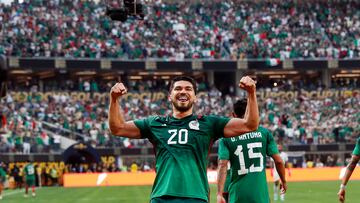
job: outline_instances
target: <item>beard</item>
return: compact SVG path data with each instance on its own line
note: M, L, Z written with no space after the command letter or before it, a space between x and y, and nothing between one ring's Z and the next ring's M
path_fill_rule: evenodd
M188 103L182 103L177 101L173 101L172 104L175 108L177 110L180 112L185 112L192 108L194 103L194 102L189 101Z

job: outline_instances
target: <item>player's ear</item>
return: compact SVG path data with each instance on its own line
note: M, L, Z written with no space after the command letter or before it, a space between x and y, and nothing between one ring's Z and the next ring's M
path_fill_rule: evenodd
M169 93L168 96L168 101L171 102L171 93Z

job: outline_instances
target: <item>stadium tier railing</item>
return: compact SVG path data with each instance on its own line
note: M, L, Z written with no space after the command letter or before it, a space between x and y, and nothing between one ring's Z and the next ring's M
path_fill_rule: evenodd
M339 68L350 69L359 69L360 58L348 59L331 59L325 58L305 59L301 58L295 59L283 59L283 60L271 58L267 59L250 59L228 60L189 59L179 60L164 59L126 60L111 58L90 59L86 58L56 58L34 57L29 58L23 57L8 57L8 65L10 72L12 69L53 70L82 70L120 70L127 71L131 70L135 71L172 70L191 71L198 70L222 70L235 71L239 69L250 69L254 70L259 69L303 69L308 70L335 69Z
M49 131L54 134L57 134L68 139L73 141L71 144L64 146L66 148L71 145L78 141L87 142L91 140L91 138L90 137L73 131L63 128L60 126L49 123L50 122L40 121L42 128Z

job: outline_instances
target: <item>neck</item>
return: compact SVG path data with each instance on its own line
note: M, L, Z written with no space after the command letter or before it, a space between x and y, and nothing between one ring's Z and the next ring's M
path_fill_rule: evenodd
M188 116L192 114L193 113L193 109L191 108L188 110L184 112L181 112L176 109L173 107L173 111L172 116L175 118L180 119Z

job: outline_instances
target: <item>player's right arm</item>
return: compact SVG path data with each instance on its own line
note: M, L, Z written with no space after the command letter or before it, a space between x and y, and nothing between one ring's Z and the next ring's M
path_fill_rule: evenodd
M217 186L217 203L226 203L226 202L223 196L224 191L224 187L227 175L227 169L229 160L220 160L219 158L218 165L218 169Z
M110 100L108 118L109 126L110 130L113 135L131 138L141 138L141 133L139 128L137 127L133 121L125 121L123 113L119 104L119 99L123 95L127 93L127 90L123 83L117 83L111 88L110 95Z
M229 154L229 150L226 144L224 139L220 139L219 141L218 154L218 166L217 189L217 203L226 203L226 202L223 196L225 183L226 181L228 166L229 158L230 158Z
M259 117L259 113L256 95L256 84L254 80L253 80L248 76L241 78L239 85L240 88L246 90L248 94L248 98L245 116L244 118L231 118L229 122L226 125L224 129L224 137L232 137L237 136L241 134L246 133L253 131L254 131L258 128L260 119Z
M338 194L339 200L340 202L344 202L345 200L345 189L346 185L350 178L353 172L356 167L356 166L360 159L360 155L352 155L352 156L351 160L346 169L345 175L344 175L342 179L340 188Z
M282 191L280 192L285 193L287 189L287 184L285 176L285 167L283 161L280 156L279 154L273 154L271 156L274 161L275 167L277 172L278 172L281 182L281 186L280 186Z

